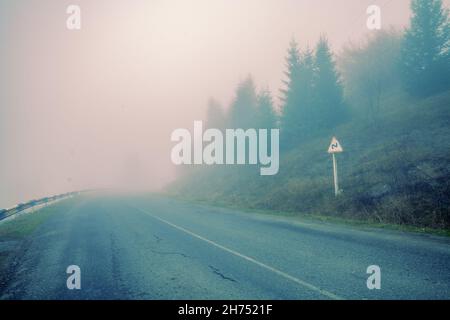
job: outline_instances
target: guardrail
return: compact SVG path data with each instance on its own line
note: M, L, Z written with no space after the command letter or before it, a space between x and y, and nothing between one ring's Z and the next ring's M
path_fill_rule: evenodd
M0 209L0 221L19 213L37 206L46 204L72 196L81 194L81 191L77 191L75 192L70 192L49 197L42 198L37 200L32 200L25 203L21 203L7 209Z

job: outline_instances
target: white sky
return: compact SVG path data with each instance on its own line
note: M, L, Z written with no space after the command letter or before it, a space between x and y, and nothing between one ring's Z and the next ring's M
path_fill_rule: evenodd
M381 5L383 26L393 25L401 28L408 23L409 13L409 0L153 0L0 0L0 208L34 198L79 189L130 184L151 189L159 188L174 178L174 169L170 162L170 133L177 127L192 127L194 119L204 119L207 100L211 95L226 105L230 104L236 84L250 73L259 87L268 87L276 96L282 83L286 48L293 36L303 46L313 46L321 33L326 33L336 51L349 40L360 41L366 36L366 8L371 4ZM66 30L66 9L69 4L81 5L82 28L79 32Z

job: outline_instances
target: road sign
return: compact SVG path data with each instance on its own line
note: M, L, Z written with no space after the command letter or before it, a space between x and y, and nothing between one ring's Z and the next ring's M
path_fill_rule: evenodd
M328 150L328 153L332 154L337 153L342 153L343 151L343 149L340 143L339 142L336 138L337 137L333 137Z
M333 137L330 145L328 151L328 153L332 154L333 164L333 172L334 184L335 196L337 197L340 193L340 191L338 183L338 178L337 163L335 154L338 153L342 153L343 149L336 137Z

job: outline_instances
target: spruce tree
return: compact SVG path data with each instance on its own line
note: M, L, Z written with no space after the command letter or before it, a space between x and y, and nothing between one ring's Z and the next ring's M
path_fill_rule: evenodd
M411 9L413 13L410 27L406 32L402 46L402 64L403 76L406 87L409 92L415 95L426 96L442 90L450 88L450 35L449 10L444 8L441 0L412 0L411 5Z
M257 127L263 129L269 129L276 128L276 123L277 121L272 97L269 91L267 89L262 91L258 94L257 101L257 123L258 121Z
M313 103L314 101L314 79L315 75L314 68L314 57L313 52L307 48L304 52L300 53L298 66L292 78L291 90L286 103L283 108L282 123L282 147L288 149L299 145L311 136L313 129L316 116Z
M301 54L295 41L292 41L288 50L288 54L286 60L287 70L285 74L287 78L284 82L286 86L282 91L282 99L283 103L281 119L281 148L288 149L297 145L308 136L308 127L310 124L314 74L314 61L312 52L308 50Z
M333 55L330 49L327 38L322 36L317 45L315 53L315 70L316 74L314 92L315 107L316 125L318 130L335 126L343 121L345 117L345 111L343 95L343 88L340 80L340 76L337 71Z
M207 117L205 128L214 128L223 130L226 126L226 117L224 111L222 107L215 99L211 98L208 100Z
M255 117L257 101L257 96L255 86L253 80L251 76L249 77L239 84L237 89L235 98L230 108L229 121L229 128L239 128L244 129L253 128L256 124Z
M298 94L300 103L299 107L300 113L300 118L303 118L303 121L300 121L301 132L299 133L299 137L304 138L308 138L316 129L317 123L317 119L319 115L315 107L315 99L316 97L315 92L316 72L314 54L311 49L308 48L302 53L299 74L299 83Z

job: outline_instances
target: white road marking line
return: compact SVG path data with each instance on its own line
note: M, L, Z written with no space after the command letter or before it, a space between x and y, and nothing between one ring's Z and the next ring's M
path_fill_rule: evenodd
M153 215L149 212L140 208L134 207L133 208L147 214L151 217L164 223L172 227L190 235L196 238L206 242L216 247L261 267L274 273L291 281L334 300L343 300L343 298L323 289L320 288L277 269L238 252L234 250L228 248L215 242L179 226L172 223L162 218Z

